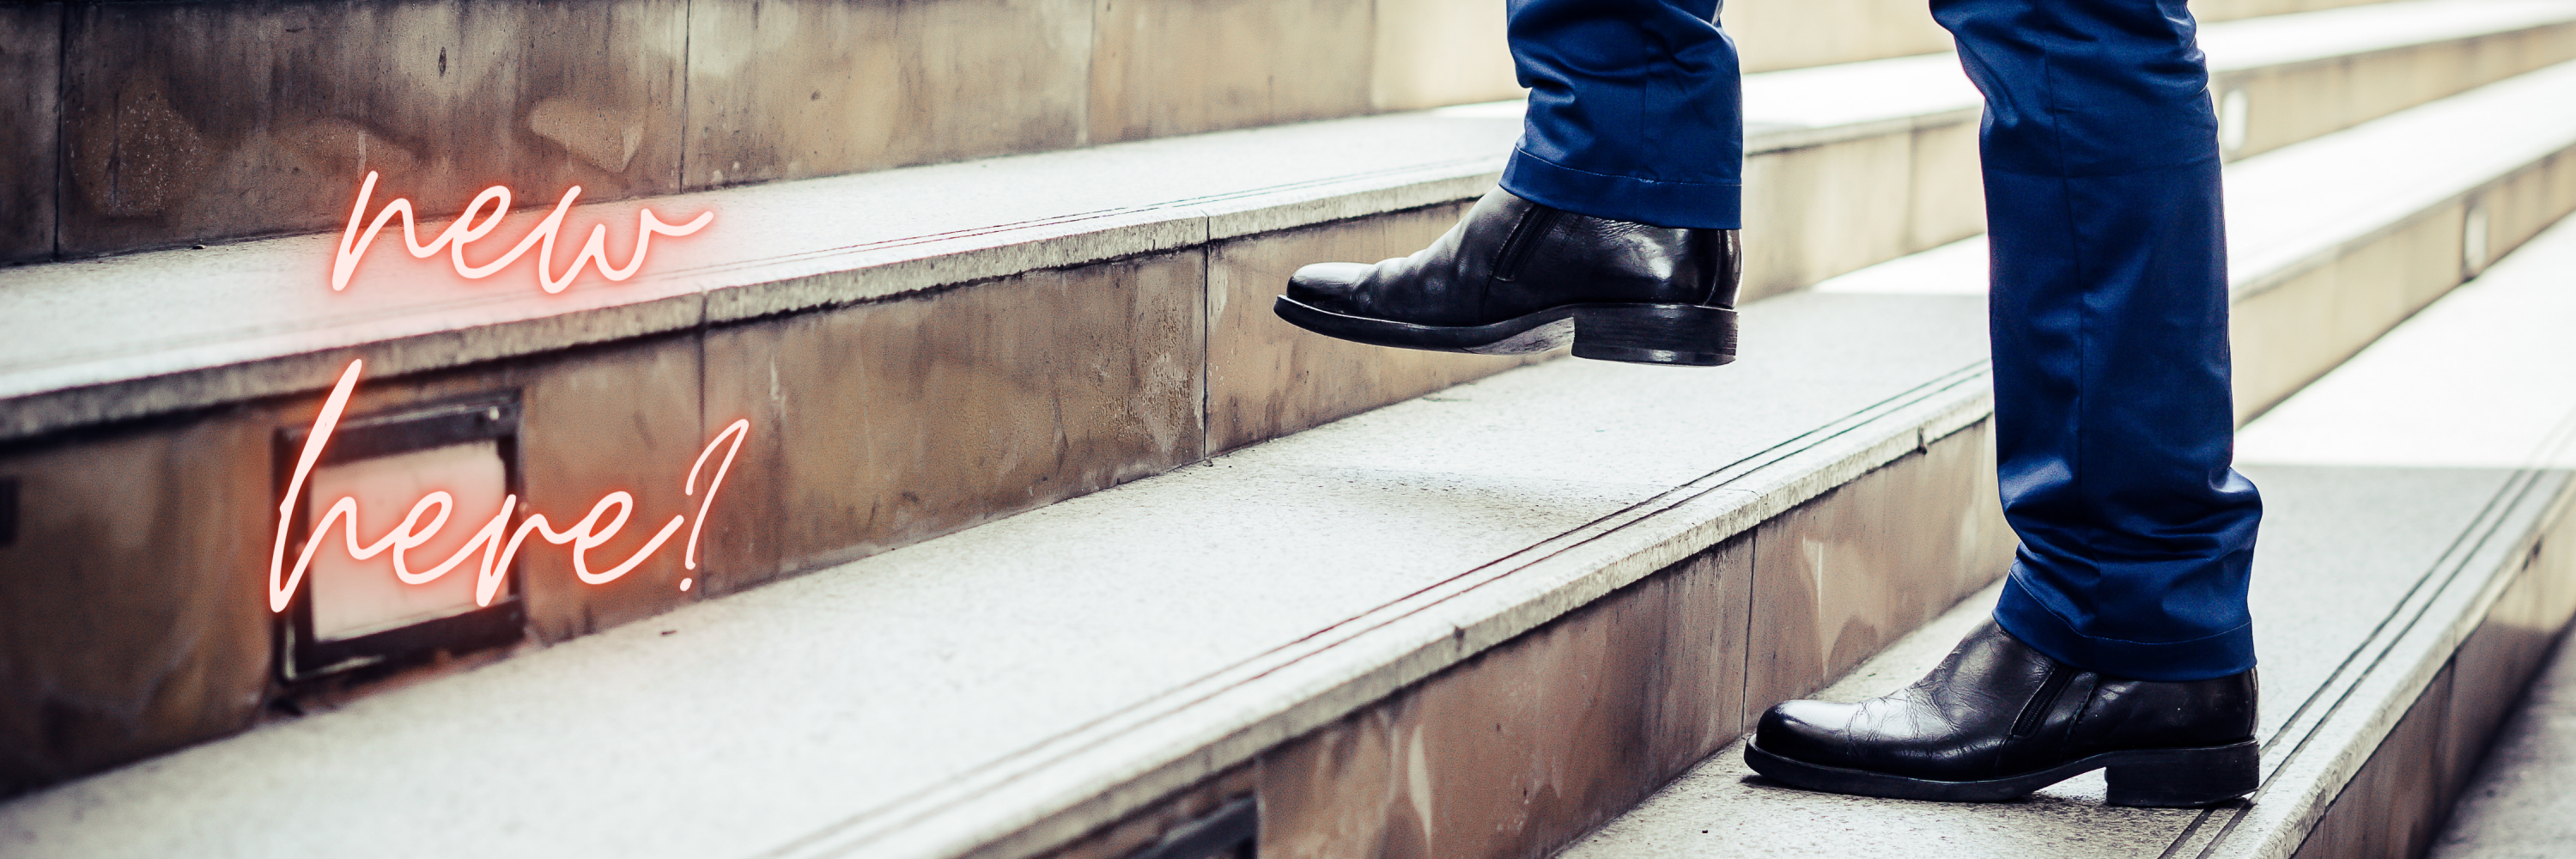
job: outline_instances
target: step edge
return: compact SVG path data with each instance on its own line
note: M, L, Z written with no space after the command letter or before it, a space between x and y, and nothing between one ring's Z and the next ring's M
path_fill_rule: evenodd
M1271 746L1330 722L1712 545L1992 415L1991 393L1982 362L1911 390L1904 402L1875 407L1844 428L1692 492L1663 509L1581 540L1598 544L1589 555L1558 551L1516 567L1497 560L1475 582L1459 579L1363 615L1394 617L1338 638L1309 640L1296 656L1230 670L1251 675L1255 680L1201 679L1159 698L1189 697L1211 683L1221 686L1202 700L1048 744L1086 747L1074 754L1127 765L1048 764L939 785L907 802L865 814L883 825L842 829L765 856L810 857L853 855L1016 859L1032 856L1144 807L1145 803L1246 761ZM1186 732L1136 730L1202 708L1252 716L1252 721L1203 724ZM1050 780L1046 771L1060 767L1098 774ZM1242 698L1287 702L1285 706L1245 703ZM1604 537L1631 537L1618 547ZM1545 550L1545 542L1512 557ZM980 816L964 809L997 808ZM1013 756L1043 756L1034 748ZM1269 692L1283 684L1293 695ZM1135 749L1115 748L1122 738Z

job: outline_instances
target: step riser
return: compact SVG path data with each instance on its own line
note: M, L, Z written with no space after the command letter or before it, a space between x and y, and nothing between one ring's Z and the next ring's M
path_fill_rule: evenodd
M2570 147L2356 244L2302 273L2279 280L2276 285L2237 297L2231 321L2236 410L2241 425L2337 366L2404 319L2439 298L2474 274L2464 263L2464 246L2472 217L2483 222L2488 244L2485 261L2499 258L2576 208L2576 147Z
M1409 855L1494 859L1543 856L1628 806L1739 734L1770 704L1817 689L2001 574L2016 544L1996 503L1988 427L1982 420L1763 522L1756 527L1259 756L1255 762L1046 855L1053 859L1124 856L1194 810L1244 793L1259 796L1262 816L1259 856L1293 859ZM977 856L1028 855L1002 843Z
M1983 233L1985 213L1979 173L1976 117L1972 113L1943 122L1818 145L1749 152L1744 169L1744 302L1785 293L1837 275Z
M1800 68L1951 51L1955 45L1949 34L1934 22L1921 0L1731 0L1722 4L1720 21L1738 48L1740 68L1747 73ZM1832 22L1832 26L1818 26L1818 22Z
M1278 437L1552 356L1503 357L1378 348L1322 337L1280 322L1271 305L1298 266L1324 260L1375 260L1405 255L1430 244L1466 213L1470 200L1221 243L1209 253L1208 314L1211 335L1207 357L1207 453L1213 454Z
M2403 47L2360 55L2257 69L2223 71L2213 74L2211 89L2224 111L2240 103L2244 112L2242 141L2226 152L2231 159L2247 157L2346 128L2397 111L2576 57L2576 22L2477 37Z
M2440 829L2497 732L2576 613L2576 515L2564 512L2528 546L2525 563L2512 574L2495 604L2330 803L2292 856L2296 859L2360 856L2422 856Z

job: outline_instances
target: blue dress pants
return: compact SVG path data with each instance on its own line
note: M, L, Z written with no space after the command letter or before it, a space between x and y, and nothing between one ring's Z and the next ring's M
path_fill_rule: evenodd
M2261 503L2255 488L2232 468L2232 415L2219 152L2196 25L2181 0L1930 0L1934 17L1955 36L1964 68L1985 97L1981 150L1992 258L1990 312L1999 483L2006 517L2022 541L1994 618L2014 636L2062 662L2130 679L2177 681L2235 675L2255 664L2245 593ZM1741 127L1740 76L1733 44L1714 22L1718 0L1509 0L1509 37L1522 85L1531 88L1525 131L1504 172L1503 187L1524 198L1582 214L1675 227L1740 228Z

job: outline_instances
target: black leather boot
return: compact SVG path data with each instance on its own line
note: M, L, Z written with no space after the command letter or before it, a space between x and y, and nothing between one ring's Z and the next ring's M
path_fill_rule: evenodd
M1987 802L2013 799L2093 769L2107 768L2108 802L2116 806L2199 807L2246 795L2258 786L2255 673L2189 682L2150 682L2110 677L2057 662L2015 639L1990 620L1924 678L1896 694L1852 704L1792 700L1769 709L1745 751L1747 763L1765 776L1792 786L1830 792L1920 800Z
M1536 204L1497 188L1482 198L1460 222L1426 250L1375 264L1319 263L1298 269L1274 310L1282 319L1318 334L1381 346L1492 354L1545 352L1571 341L1577 357L1647 363L1710 366L1731 362L1736 348L1736 300L1740 279L1737 231L1669 228L1589 217Z

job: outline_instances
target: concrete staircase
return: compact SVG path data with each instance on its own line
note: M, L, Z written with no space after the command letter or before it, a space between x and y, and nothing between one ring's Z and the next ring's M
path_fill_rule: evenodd
M1815 802L1880 821L2005 814L1795 795L1730 780L1728 746L1768 703L1825 688L1858 695L1934 657L2008 557L1987 450L1974 91L1917 31L1825 40L1838 19L1740 3L1744 39L1782 43L1747 81L1749 305L1742 362L1710 372L1378 351L1307 337L1269 319L1265 303L1298 263L1402 254L1433 237L1490 184L1519 121L1509 101L1274 126L1268 123L1498 96L1465 84L1306 112L1189 113L1189 86L1226 80L1156 63L1261 52L1310 62L1322 18L1243 28L1160 21L1184 7L1087 5L1088 116L1187 115L1130 135L921 151L1012 156L647 196L905 163L848 159L602 193L572 224L714 210L710 232L661 244L646 274L548 296L519 274L469 283L380 248L341 294L324 286L336 235L291 236L0 269L0 475L16 510L0 549L0 784L0 844L10 856L285 855L1209 856L1249 842L1260 856L1630 854L1657 820L1725 818L1724 850L1751 851ZM2279 451L2349 434L2344 411L2280 432L2316 381L2576 206L2576 2L2418 0L2312 11L2251 5L2203 30L2227 122L2240 407ZM2333 633L2267 647L2269 782L2252 806L2130 820L2072 796L2035 803L2063 838L2269 854L2391 833L2447 805L2372 756L2441 747L2455 785L2494 719L2472 703L2521 684L2576 582L2543 534L2566 527L2563 463L2389 475L2339 462L2249 467L2274 500L2263 587L2348 590L2349 600L2258 603L2266 628ZM524 638L311 682L280 677L279 626L259 600L288 447L351 358L367 362L352 416L505 392L515 398L516 494L556 518L627 487L643 522L694 512L683 464L736 418L751 428L692 567L667 552L610 584L582 584L563 549L531 550L515 571ZM896 6L900 39L832 62L932 55L967 3ZM1450 5L1370 5L1376 75L1404 67L1385 52L1441 45L1391 24ZM876 7L783 7L763 28L840 33L810 16L877 14ZM1161 69L1144 103L1102 96L1104 67ZM631 26L714 33L733 7L700 5ZM212 238L163 224L59 257ZM54 8L74 35L164 7ZM1104 50L1110 30L1208 42L1178 52ZM759 138L770 125L689 114L690 127ZM1206 4L1186 14L1277 15L1285 6ZM827 62L779 47L739 68ZM230 237L318 225L223 221ZM598 549L623 558L647 538L629 530ZM1717 805L1674 805L1695 785L1717 785ZM177 6L217 18L283 13ZM962 119L921 133L967 141Z

